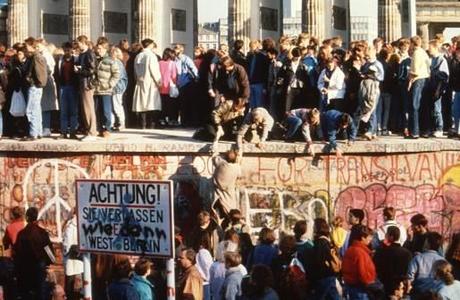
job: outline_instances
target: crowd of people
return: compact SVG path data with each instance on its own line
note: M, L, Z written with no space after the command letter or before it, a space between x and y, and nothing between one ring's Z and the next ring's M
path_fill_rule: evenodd
M258 241L253 240L254 234L243 218L236 200L236 180L239 176L243 142L250 142L262 149L268 139L281 139L288 142L303 141L310 147L315 140L326 141L329 149L341 155L336 139L344 139L353 144L359 134L370 141L381 135L398 134L410 139L422 137L459 137L460 130L460 38L454 38L451 45L438 36L424 50L419 36L387 43L378 37L371 45L364 41L351 42L346 50L339 36L320 42L307 34L300 34L297 38L281 37L277 44L273 39L253 40L248 46L238 39L231 50L225 45L207 51L196 46L193 59L186 55L182 44L165 49L161 58L156 52L155 42L149 38L130 46L126 40L114 46L103 36L93 44L87 37L81 36L57 49L42 39L30 38L3 51L0 101L3 105L2 135L31 141L54 134L56 116L59 120L59 138L97 141L97 136L110 138L112 132L132 128L162 128L182 126L198 128L193 137L216 144L221 140L236 141L236 148L221 156L214 150L214 200L210 209L191 207L183 218L176 215L176 298L184 299L458 299L460 288L460 235L454 233L447 249L445 237L430 230L427 219L419 214L412 216L410 229L406 229L396 220L398 208L386 207L383 211L383 225L373 230L365 225L365 212L360 209L349 209L348 226L343 225L343 216L336 216L331 224L321 218L313 220L313 233L305 220L298 221L289 233L265 227L258 234ZM53 278L51 265L55 264L55 247L38 220L37 208L29 208L25 215L20 208L13 208L11 219L3 240L4 247L11 252L12 265L2 260L1 285L10 299L81 299L83 265L78 248L76 215L68 220L62 230L64 241L61 249L66 279L64 289ZM99 300L164 299L170 291L166 285L165 261L141 257L135 260L124 256L92 255L93 297ZM13 276L3 276L11 268Z
M206 210L199 213L194 227L183 230L175 228L176 285L175 290L176 299L215 300L337 299L444 300L457 300L460 293L460 233L455 233L449 241L439 233L431 230L426 217L420 214L413 215L410 220L411 224L407 229L397 221L397 210L392 207L385 207L382 211L382 224L374 231L365 225L365 212L360 209L349 209L346 227L341 216L336 216L330 224L323 218L313 219L313 232L309 233L309 226L305 220L296 221L291 234L264 227L258 234L258 240L254 245L251 236L251 231L238 209L232 209L229 214L230 218L217 223ZM83 277L83 265L77 244L77 228L75 214L64 226L64 239L62 251L64 256L65 290L58 282L49 265L56 263L48 233L37 220L38 212L37 208L28 208L25 222L22 208L16 207L12 209L13 222L7 227L3 242L4 246L12 252L13 268L7 268L5 262L1 263L0 284L7 299L65 299L82 300ZM174 293L166 285L167 273L164 260L141 257L136 258L120 255L92 255L92 279L93 299L128 300L142 300L165 299L167 294Z
M288 142L303 141L310 145L314 140L328 141L331 151L337 148L336 138L347 139L351 144L360 133L365 140L372 140L379 136L398 134L410 139L447 136L458 137L460 132L460 45L458 37L453 38L451 43L446 43L441 35L430 41L427 49L422 48L422 39L417 36L387 42L377 37L371 45L365 41L352 41L345 49L339 36L319 42L315 37L302 33L296 39L282 35L277 44L273 39L253 40L247 45L238 39L230 50L227 45L220 45L218 49L194 48L194 58L187 56L182 45L164 49L161 58L157 53L155 41L149 39L130 45L125 39L115 46L102 36L94 44L84 35L58 48L42 39L29 38L7 50L1 46L2 59L3 117L2 135L33 140L60 132L59 138L78 139L81 132L85 141L95 140L97 136L109 137L111 132L128 128L200 127L193 137L216 143L221 139L236 141L239 149L243 140L253 141L261 149L267 139L283 139ZM248 46L249 52L243 50Z

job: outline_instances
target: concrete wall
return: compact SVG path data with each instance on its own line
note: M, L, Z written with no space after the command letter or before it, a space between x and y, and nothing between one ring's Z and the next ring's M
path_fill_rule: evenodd
M297 219L311 220L319 215L330 219L337 214L345 217L350 208L363 208L366 212L366 223L375 228L382 223L382 209L386 206L397 207L397 219L407 225L411 216L416 213L423 213L428 217L431 230L439 231L446 236L460 229L460 214L457 210L460 204L460 153L456 151L431 151L418 153L370 155L360 154L337 158L333 156L323 156L319 159L287 153L248 156L244 158L242 175L239 185L241 206L255 233L263 224L289 231ZM2 154L0 160L0 235L8 223L10 208L17 205L43 207L59 190L59 197L71 207L75 207L75 178L107 179L173 179L175 184L176 217L182 221L187 220L199 210L202 204L209 205L212 193L210 177L213 171L210 155L204 153L182 154L128 154L116 153L94 154L90 153L78 154L54 153L11 152ZM56 209L53 205L44 213L43 223L56 236ZM62 208L62 221L68 217L69 212Z

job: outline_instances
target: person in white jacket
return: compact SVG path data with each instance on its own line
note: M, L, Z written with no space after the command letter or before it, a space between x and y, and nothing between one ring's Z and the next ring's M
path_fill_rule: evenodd
M76 287L82 285L82 274L84 270L82 260L78 259L79 254L78 251L78 241L77 218L75 211L71 217L64 226L63 235L63 250L64 260L65 282L65 289L66 295L68 300L75 300L80 299L80 293Z
M144 49L135 59L135 65L134 65L136 80L132 111L140 114L140 127L143 129L151 127L156 120L152 120L154 111L158 112L162 110L161 98L159 89L161 85L161 74L158 59L153 50L155 45L153 40L149 39L145 39L141 42Z
M327 110L334 109L338 110L343 112L345 107L344 99L346 90L345 75L341 69L341 68L337 66L337 61L333 58L329 58L327 61L326 68L322 70L322 71L319 77L317 87L321 94L320 103L320 111L323 112Z

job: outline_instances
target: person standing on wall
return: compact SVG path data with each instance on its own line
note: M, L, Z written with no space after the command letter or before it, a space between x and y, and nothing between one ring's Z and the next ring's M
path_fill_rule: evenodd
M33 141L43 136L41 98L42 100L43 88L47 85L48 77L47 64L45 59L41 54L37 47L38 43L34 38L28 38L25 42L26 47L31 59L30 58L26 74L26 81L28 82L29 86L27 94L27 100L26 115L29 122L29 136L24 140Z
M79 89L81 100L85 130L85 136L81 141L95 141L97 134L96 114L94 100L94 89L93 80L96 70L96 57L93 51L89 46L91 42L86 36L82 35L77 38L77 42L80 53L75 70L79 78Z
M150 39L145 39L141 42L144 49L135 59L135 68L136 84L133 102L133 111L139 114L140 120L140 128L143 129L154 127L157 120L152 120L154 111L161 111L162 109L160 92L161 82L161 74L157 56L156 55L153 50L155 45L154 41Z
M59 137L65 139L69 138L73 139L77 139L76 132L78 125L78 102L77 98L78 78L75 69L75 61L72 53L73 48L71 43L68 42L63 44L64 54L59 60L56 66L55 77L56 75L56 81L59 83L61 96L60 97L60 127L61 133Z
M95 92L95 97L98 127L99 135L105 138L111 137L110 135L112 124L112 95L115 87L119 81L121 76L121 72L118 64L109 54L109 45L107 41L101 41L96 45L97 61L96 69Z
M193 96L195 92L195 84L198 79L198 70L195 65L192 59L188 56L184 54L184 46L180 44L176 44L174 48L176 55L177 79L177 86L179 89L179 93L180 121L182 126L189 126L194 124L195 120L193 120L194 116L193 110L197 109L193 106ZM179 125L178 123L173 125Z

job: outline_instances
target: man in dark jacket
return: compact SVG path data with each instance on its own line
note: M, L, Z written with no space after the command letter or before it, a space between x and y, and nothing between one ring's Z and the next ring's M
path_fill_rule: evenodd
M92 141L96 140L97 133L97 129L95 105L93 95L94 97L94 91L93 80L96 70L96 57L93 51L89 47L90 40L85 36L79 36L77 39L78 46L80 50L80 53L76 69L79 76L79 82L81 102L82 103L83 117L85 127L86 135L83 140L88 141Z
M404 277L407 273L409 264L412 258L412 254L398 243L400 236L400 229L395 226L390 226L387 231L384 243L375 251L374 260L378 277L384 286L387 294L389 294L393 281L398 278Z
M202 240L202 235L206 234L209 238L210 244L209 252L215 257L217 252L217 246L219 242L223 239L223 233L221 227L217 223L217 222L211 219L210 215L207 211L203 211L198 214L198 219L199 225L194 228L189 237L187 244L192 246L194 248L198 247Z
M26 79L29 85L27 96L27 101L26 114L29 124L29 134L26 140L31 141L41 138L43 134L41 101L44 87L46 86L48 78L47 64L45 59L36 48L38 43L34 38L28 38L25 42L28 51L31 55L30 64L28 65Z
M250 85L250 108L255 108L264 106L264 100L266 92L268 80L268 76L269 66L270 63L268 57L260 51L260 43L258 40L250 41L250 51L247 57L248 63L248 74Z
M76 132L78 125L78 103L77 98L78 78L75 72L75 58L73 55L73 48L71 42L63 43L64 55L59 59L55 69L55 77L60 89L60 124L61 134L59 138L66 138L77 139Z
M354 124L350 115L341 112L336 110L328 110L322 114L320 123L322 126L323 131L323 135L328 138L329 146L330 150L336 150L337 155L341 156L343 151L339 149L336 141L336 137L339 131L346 130L348 139L348 145L354 142L356 138L357 132L356 126Z
M52 252L52 245L47 231L40 227L37 222L38 216L38 208L32 207L27 210L26 215L27 225L18 235L16 243L14 246L14 254L13 258L15 265L17 274L20 293L23 295L23 299L33 299L42 300L46 299L46 287L45 283L47 266L53 262L54 255Z
M243 51L244 45L244 41L240 40L236 40L234 43L234 47L230 54L230 56L236 64L238 64L244 67L247 72L248 70L248 64L246 56Z

